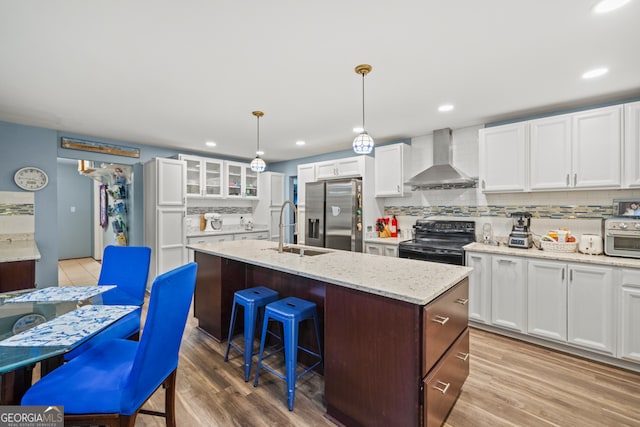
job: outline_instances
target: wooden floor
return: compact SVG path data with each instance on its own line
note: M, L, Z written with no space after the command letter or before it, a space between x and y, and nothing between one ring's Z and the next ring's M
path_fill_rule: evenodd
M470 373L459 398L445 424L453 427L474 426L640 426L640 375L472 328ZM222 361L226 345L219 344L197 328L197 321L191 317L185 330L178 371L176 408L179 426L329 426L334 425L324 418L323 385L322 377L316 375L308 376L298 382L294 412L287 411L284 382L267 373L261 373L259 388L244 382L240 355L233 352L229 364ZM135 426L164 426L162 420L148 415L140 415ZM163 403L163 391L159 390L148 403L149 408L161 410Z

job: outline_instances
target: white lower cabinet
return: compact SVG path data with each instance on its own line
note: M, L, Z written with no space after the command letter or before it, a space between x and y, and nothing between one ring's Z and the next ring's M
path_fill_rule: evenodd
M261 232L251 232L236 234L234 236L234 240L269 240L269 233L268 231L265 231Z
M492 304L491 315L491 321L494 325L520 332L526 332L526 261L524 258L507 256L498 256L494 255L492 258L491 271L491 300Z
M365 242L364 247L364 252L370 254L380 255L385 256L398 257L398 244L393 244L373 243Z
M469 318L475 321L486 323L491 323L491 254L471 253L466 253L466 266L473 268L469 276Z
M618 357L631 361L640 362L640 271L625 269L621 271L622 277L620 291L620 310L618 342Z
M482 323L600 354L640 363L640 269L619 268L602 265L541 259L530 257L510 256L492 253L466 251L467 266L474 269L469 276L469 319L478 324Z
M546 261L529 260L527 264L527 330L529 334L564 342L567 338L567 267L565 263Z
M614 310L614 291L613 268L578 264L568 264L569 279L568 284L568 338L568 342L577 345L612 355L614 354L615 331Z

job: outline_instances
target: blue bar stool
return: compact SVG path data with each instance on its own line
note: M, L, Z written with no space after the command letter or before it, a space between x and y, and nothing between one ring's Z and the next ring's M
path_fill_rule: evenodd
M260 309L273 302L278 299L278 292L262 286L257 287L236 291L234 295L228 339L228 344L224 360L228 361L229 352L231 347L244 354L244 370L245 382L249 381L253 353L253 344L256 326L256 322ZM244 350L232 342L236 316L236 307L241 305L244 309Z
M260 369L264 368L280 378L287 381L287 390L288 410L293 411L295 395L295 385L297 380L322 362L321 346L320 342L316 304L312 302L293 297L289 297L268 304L265 309L265 317L263 323L259 360L257 366L254 387L257 387ZM272 368L263 364L265 359L279 352L275 351L265 356L264 351L265 341L268 331L268 324L269 320L281 322L284 330L283 334L284 338L285 364L286 375L283 375ZM313 319L317 343L317 353L298 345L299 324L306 319ZM299 349L317 357L318 361L296 376L297 358L297 349Z

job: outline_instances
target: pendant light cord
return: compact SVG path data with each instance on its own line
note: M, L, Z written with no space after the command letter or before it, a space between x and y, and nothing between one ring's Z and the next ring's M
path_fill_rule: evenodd
M260 116L257 116L257 148L256 155L259 156L259 154L258 154L260 150L259 149L259 124Z
M362 73L362 112L363 120L362 118L363 128L363 132L367 131L366 130L365 125L365 92L364 85L365 73Z

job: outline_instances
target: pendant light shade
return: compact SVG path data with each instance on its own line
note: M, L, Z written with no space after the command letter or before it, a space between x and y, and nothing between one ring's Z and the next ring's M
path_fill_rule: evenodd
M373 138L366 132L365 123L365 112L364 89L364 77L372 70L372 66L368 64L362 64L355 67L355 72L362 75L362 132L358 135L356 137L353 142L353 149L356 154L369 154L373 150L374 144Z
M252 171L257 172L263 172L266 168L266 164L263 159L261 159L258 153L260 152L259 143L259 119L265 114L261 111L253 111L252 113L257 119L257 143L256 156L251 162L250 167Z

